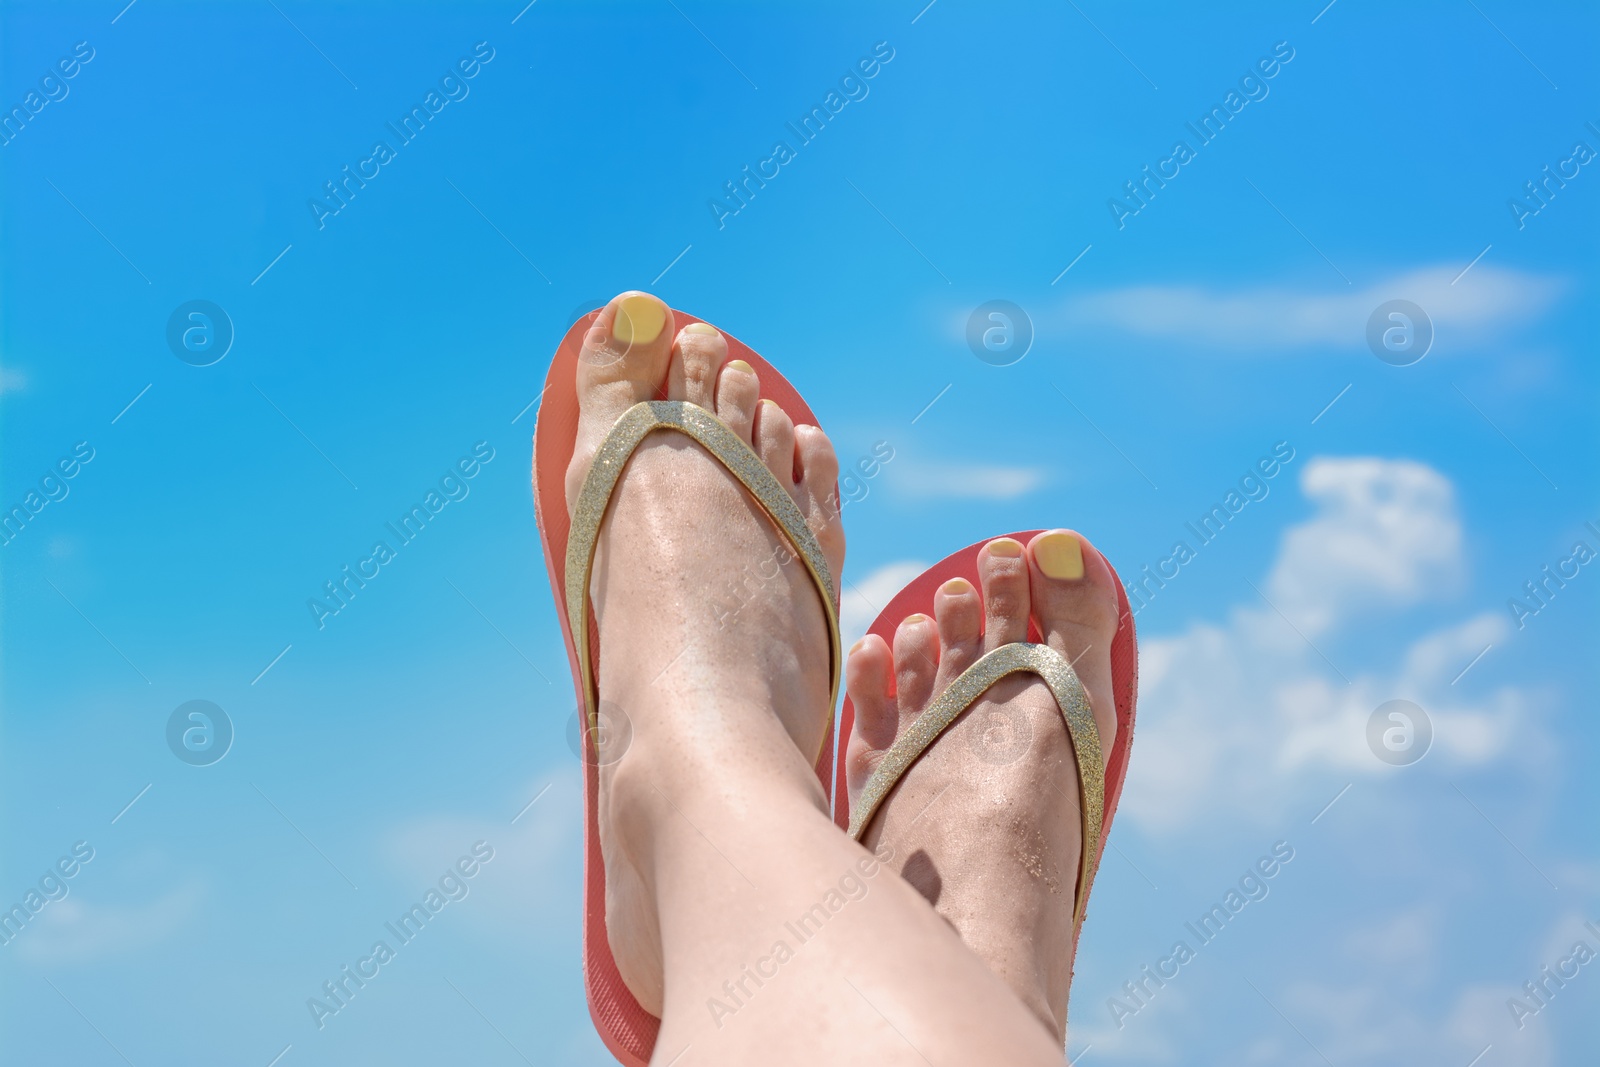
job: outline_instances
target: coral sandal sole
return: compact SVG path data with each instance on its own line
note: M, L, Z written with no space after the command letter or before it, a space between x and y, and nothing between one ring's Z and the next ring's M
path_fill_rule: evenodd
M700 443L741 482L802 559L820 590L831 635L833 683L829 724L814 767L825 792L832 793L832 712L843 662L838 645L837 613L828 566L795 503L753 451L710 413L690 403L661 400L640 402L619 419L600 448L570 520L565 495L565 475L575 450L578 416L576 374L582 343L598 311L576 321L561 342L549 371L535 430L533 484L537 521L578 699L583 715L584 812L583 969L590 1014L603 1041L617 1059L630 1067L644 1067L653 1051L661 1021L642 1007L621 978L609 941L605 918L605 871L598 830L599 753L595 733L601 727L594 668L601 650L586 593L595 540L614 487L631 452L648 434L660 430L684 433ZM725 332L729 359L743 359L758 373L762 398L775 401L797 424L817 424L817 419L792 385L769 363ZM674 310L676 329L701 320Z

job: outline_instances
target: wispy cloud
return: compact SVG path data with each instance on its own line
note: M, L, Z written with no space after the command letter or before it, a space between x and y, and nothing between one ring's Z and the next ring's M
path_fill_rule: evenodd
M26 937L19 940L21 953L31 961L51 965L78 963L159 944L184 927L187 920L198 910L208 893L200 882L186 882L143 904L127 905L92 903L75 894L44 908L33 926L24 931Z
M1392 299L1408 299L1423 308L1434 324L1437 337L1452 348L1471 348L1512 327L1539 318L1566 288L1560 279L1479 263L1462 276L1460 265L1436 266L1399 274L1355 292L1343 287L1317 292L1281 287L1219 289L1188 285L1134 286L1092 293L1069 300L1058 313L1063 326L1070 329L1099 328L1151 338L1166 338L1248 351L1314 347L1363 347L1367 320L1377 306Z
M899 460L884 473L885 482L893 492L919 499L1011 500L1026 495L1045 483L1045 472L1039 468L947 462L920 463L908 460Z
M482 940L528 949L573 936L581 906L577 882L567 874L580 868L582 853L582 780L580 763L575 755L524 782L520 788L506 794L498 817L443 812L413 816L395 825L383 836L384 850L395 873L406 879L404 891L420 895L477 841L486 841L495 854L468 882L468 893L453 920Z

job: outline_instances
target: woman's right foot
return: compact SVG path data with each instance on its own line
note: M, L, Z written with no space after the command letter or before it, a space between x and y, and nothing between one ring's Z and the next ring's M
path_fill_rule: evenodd
M892 847L900 871L1054 1035L1064 1042L1082 833L1077 765L1060 711L1047 685L1035 675L1011 675L998 682L951 724L905 772L877 810L861 842L869 848ZM872 634L852 648L845 675L857 722L848 750L847 774L852 803L896 739L973 661L1004 644L1026 640L1030 616L1048 645L1072 663L1089 696L1105 759L1110 757L1117 727L1109 650L1119 622L1115 575L1102 556L1074 532L1055 529L1038 535L1027 545L999 537L979 550L981 593L963 578L949 580L935 595L935 619L916 614L899 623L893 648Z
M623 470L601 527L589 591L599 636L598 684L605 741L600 750L599 829L606 871L607 923L613 955L625 983L646 1011L663 1014L663 950L655 881L660 821L684 819L685 797L718 788L737 805L737 784L747 772L788 782L822 812L827 804L812 768L830 724L830 641L818 588L782 534L729 471L689 437L660 430L639 445ZM576 373L579 426L566 484L569 510L574 506L597 449L620 415L641 400L685 400L710 411L758 454L805 515L837 582L845 541L834 496L838 467L831 443L817 426L794 424L780 406L759 400L760 382L748 363L728 359L727 341L712 326L696 323L675 332L672 312L655 296L630 291L610 301L587 332ZM738 587L737 610L731 616L724 590Z

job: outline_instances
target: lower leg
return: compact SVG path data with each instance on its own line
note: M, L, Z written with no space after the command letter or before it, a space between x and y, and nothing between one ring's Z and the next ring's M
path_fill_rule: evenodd
M885 846L876 857L842 835L828 818L815 776L769 709L710 709L694 707L695 718L743 723L729 746L675 745L666 737L637 736L611 784L612 816L657 913L663 960L663 1018L655 1062L691 1064L942 1063L1058 1063L1060 1048L1010 991L896 872L901 859ZM644 717L656 723L680 718L687 709L654 708Z

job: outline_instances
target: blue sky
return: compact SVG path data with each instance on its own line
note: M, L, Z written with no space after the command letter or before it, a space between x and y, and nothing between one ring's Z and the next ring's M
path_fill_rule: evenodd
M1593 415L1595 172L1573 145L1600 152L1591 11L1577 4L1236 5L1203 14L1150 6L605 4L113 3L4 5L2 103L26 110L0 149L0 503L31 515L1 549L0 897L16 903L82 841L94 851L0 954L0 1030L13 1057L90 1064L332 1064L359 1060L608 1063L583 1007L578 954L579 766L565 739L573 704L527 490L532 411L552 347L575 312L636 286L719 324L786 369L851 462L885 441L895 454L848 507L845 626L857 632L915 567L987 534L1059 524L1084 530L1132 582L1282 441L1294 456L1140 611L1144 692L1130 781L1081 947L1068 1052L1093 1062L1555 1065L1593 1045L1600 970L1588 964L1519 1028L1507 1002L1600 924L1593 654L1599 572L1587 564L1520 621L1507 602L1583 543L1600 552ZM305 1004L480 840L494 851L439 917L319 1030ZM481 461L425 530L320 629L305 604L477 448ZM1278 841L1295 851L1254 901L1142 1006L1122 991ZM1367 348L1368 317L1391 299L1422 307L1434 337L1419 363L1393 367ZM965 342L972 310L995 299L1022 307L1035 337L1019 363L994 367ZM1423 707L1434 736L1422 761L1394 767L1367 746L1368 718L1394 698ZM185 764L165 740L173 709L199 699L224 709L235 736L220 762ZM168 319L195 299L221 307L235 335L223 359L198 368L168 347ZM1184 139L1194 154L1133 214L1123 189ZM712 204L783 140L791 154L734 215ZM336 213L310 206L346 166L372 176ZM437 112L408 144L389 129L434 91ZM789 129L833 92L837 114L806 144ZM1229 121L1207 144L1186 127L1220 105ZM1569 177L1527 201L1545 166Z

